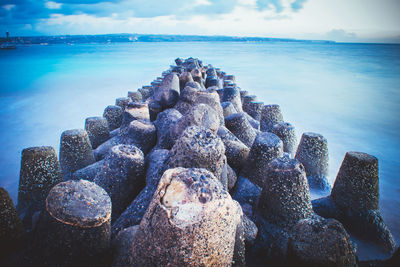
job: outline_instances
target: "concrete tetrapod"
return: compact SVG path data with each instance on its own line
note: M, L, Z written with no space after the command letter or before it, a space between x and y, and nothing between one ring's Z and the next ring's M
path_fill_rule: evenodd
M108 121L103 117L90 117L85 120L85 130L86 130L93 149L97 148L98 146L106 141L110 138L110 132L108 126Z
M270 132L272 128L276 123L283 122L283 117L280 108L280 106L275 104L271 104L273 105L265 105L262 110L261 114L260 125L260 130L264 132Z
M246 146L251 147L255 139L257 134L256 130L252 127L247 118L245 113L241 112L242 113L236 113L229 116L225 118L225 122L226 128L228 128L239 140L243 142Z
M379 182L378 159L375 157L366 153L358 152L347 152L338 173L330 196L313 201L313 208L315 212L321 216L328 218L335 218L344 224L349 230L365 239L372 241L379 245L388 252L393 253L396 247L396 243L390 231L384 221L379 210Z
M102 254L109 248L110 238L111 201L105 190L94 183L85 180L61 182L51 189L46 199L46 208L39 220L34 243L37 247L43 247L42 255L40 264L49 265L66 266L77 265L90 265L102 258Z
M287 153L292 157L294 156L297 143L297 141L295 133L295 128L292 124L285 122L279 122L272 127L271 132L278 136L282 141L283 143L283 151Z
M17 207L19 215L22 219L26 228L30 230L32 222L32 215L37 211L43 209L46 197L52 187L63 180L62 174L54 147L44 146L42 147L32 147L23 149L22 153L19 185L18 194L18 205Z
M329 190L330 186L329 182L327 178L328 174L328 165L329 159L327 139L318 133L307 132L302 135L295 157L295 158L302 163L305 168L310 188L315 188L325 190Z
M107 106L104 111L103 116L108 122L109 130L111 131L120 127L122 123L123 113L123 109L119 106L113 105L109 105L111 106Z
M204 169L196 169L174 168L166 171L162 177L148 209L140 224L133 241L131 249L131 254L133 266L210 266L214 265L225 266L231 265L234 251L236 231L237 227L240 222L240 207L221 186L213 174Z
M72 130L68 130L63 132L61 136L60 145L60 154L59 158L62 171L65 180L72 179L72 175L75 171L83 168L95 162L94 156L88 135L86 131L81 129L74 129Z

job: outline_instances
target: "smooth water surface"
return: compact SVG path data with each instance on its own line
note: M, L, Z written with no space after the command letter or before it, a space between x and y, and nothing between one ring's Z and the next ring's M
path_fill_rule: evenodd
M15 201L17 197L21 150L29 146L52 145L58 150L60 134L66 129L83 128L85 118L91 116L101 116L105 107L114 103L116 97L126 96L128 90L134 90L149 83L171 65L176 57L197 57L236 76L238 86L249 91L267 104L280 103L285 120L295 125L299 141L302 132L309 131L320 133L328 139L330 158L330 179L332 184L346 151L360 151L369 153L378 157L380 166L381 213L399 244L400 237L400 159L398 155L400 146L400 45L347 44L291 43L222 43L141 43L63 45L22 47L12 51L0 51L0 185L8 190Z

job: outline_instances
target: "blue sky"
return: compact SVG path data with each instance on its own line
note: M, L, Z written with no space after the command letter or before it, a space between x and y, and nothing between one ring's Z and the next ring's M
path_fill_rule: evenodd
M7 29L13 35L52 35L75 34L133 33L172 34L251 36L305 39L328 39L337 41L376 42L400 42L400 0L189 0L157 0L60 0L50 1L28 0L0 0L0 30L4 33Z

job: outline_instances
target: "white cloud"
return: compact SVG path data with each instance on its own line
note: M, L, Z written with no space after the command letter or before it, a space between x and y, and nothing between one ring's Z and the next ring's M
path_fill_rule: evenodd
M46 8L51 9L60 9L62 5L63 4L51 1L49 1L45 2L45 4Z
M9 11L15 7L15 5L13 4L6 4L8 5L3 5L2 8L8 11Z

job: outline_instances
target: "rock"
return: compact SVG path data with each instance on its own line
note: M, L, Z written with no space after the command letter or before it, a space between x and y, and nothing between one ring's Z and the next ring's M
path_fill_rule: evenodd
M60 147L60 163L63 175L65 180L68 180L72 178L72 174L77 170L81 169L95 162L94 156L87 132L81 129L74 129L72 130L68 130L63 132L61 136Z
M212 131L203 127L193 126L189 126L182 134L170 151L170 157L167 164L168 168L182 167L187 168L204 168L213 173L222 184L224 189L227 189L227 162L225 154L225 148L221 139Z
M123 110L122 108L118 106L114 106L110 105L109 107L108 105L104 111L103 116L104 117L106 118L108 122L109 130L111 131L120 127L122 123L123 114Z
M232 266L239 267L239 266L244 267L246 266L245 253L246 249L245 244L245 231L243 222L243 218L244 216L239 204L236 203L238 207L240 217L240 221L238 225L237 224L235 239L234 252L232 262Z
M288 258L287 265L292 266L357 266L357 258L349 236L341 224L337 221L333 219L328 219L328 220L318 217L314 218L303 219L298 222L293 229L290 238L288 248Z
M243 177L239 177L239 178L232 194L232 198L240 203L242 206L247 203L253 207L257 207L262 190L262 188L257 185L253 183L249 180Z
M226 75L222 78L225 80L228 80L234 82L236 81L236 79L234 75Z
M121 137L121 131L118 135L108 140L99 146L94 150L93 151L94 156L97 162L105 158L110 151L112 147L117 146L115 145L125 144L127 140Z
M289 157L294 157L295 151L297 145L297 141L295 133L295 129L293 125L289 123L285 122L281 122L276 124L272 127L271 132L278 136L282 141L283 145L283 151L289 154L291 156ZM307 167L306 169L306 174L307 172Z
M110 154L105 158L104 163L96 174L94 181L97 185L101 186L109 195L112 201L112 217L114 221L126 208L139 193L145 185L145 176L144 156L141 150L134 146L128 145L120 145L112 147Z
M177 66L181 66L183 63L183 59L181 58L177 58L176 57L175 62Z
M225 124L226 126L239 140L243 142L246 146L251 147L255 139L257 134L255 130L252 127L246 117L245 113L241 112L243 113L239 113L233 114L225 118Z
M129 92L128 93L128 99L129 97L132 102L134 102L139 103L143 101L143 97L141 93L138 91L131 91Z
M125 126L127 125L134 120L150 120L149 107L147 103L136 103L132 102L127 105L123 114L123 120L122 125Z
M112 245L114 249L114 254L112 266L118 267L127 266L132 266L132 260L130 256L130 248L131 246L137 231L139 227L139 225L135 225L124 229L120 231L114 240L113 239Z
M180 93L179 77L175 74L170 74L166 76L165 76L162 82L157 91L154 95L154 100L160 104L163 110L164 109L171 108L175 105L178 100Z
M226 266L230 265L233 257L236 229L240 221L240 211L238 207L214 176L209 172L203 169L189 169L178 168L167 170L161 179L152 201L137 231L131 250L134 265L143 266L155 265L160 266L203 266L219 265Z
M242 97L242 107L244 112L248 113L250 109L248 108L248 104L251 102L257 102L258 100L258 99L256 95L249 95L247 94Z
M225 118L233 114L237 113L237 111L236 110L231 102L222 102L221 104L223 111L224 118Z
M264 106L264 102L250 101L246 106L246 112L254 119L258 121L260 121L261 117L261 113Z
M302 135L296 154L295 158L302 163L305 168L310 187L325 190L330 190L330 185L328 179L328 165L329 159L327 139L321 135L316 133L308 132Z
M262 110L260 123L260 127L261 131L266 132L270 132L272 128L276 123L283 122L283 117L279 105L265 105L263 109Z
M183 73L179 75L180 90L183 90L188 82L194 82L194 81L190 72L183 72Z
M40 147L32 147L23 149L22 151L20 176L18 192L18 212L24 223L25 227L29 230L31 229L32 217L36 211L43 209L47 195L52 187L63 180L63 179L59 163L57 157L56 152L53 147L45 146Z
M228 185L228 189L229 191L233 189L235 185L237 180L237 176L234 170L228 165L227 168L227 175Z
M1 187L0 190L0 247L2 248L0 251L0 259L8 255L13 252L21 246L24 240L25 236L25 232L23 224L18 215L14 205L8 193L5 189Z
M187 127L192 126L200 126L210 130L216 133L220 125L220 121L218 116L213 108L208 105L204 104L199 104L192 107L183 117L179 119L171 129L170 135L174 138L179 138L179 137Z
M147 120L138 119L131 122L128 127L126 133L124 133L125 144L131 144L137 146L145 155L156 145L157 135L157 131L155 125L151 122Z
M250 125L256 130L259 131L260 127L260 122L256 120L246 113L244 111L243 113L248 121L249 121Z
M243 107L243 101L244 97L248 95L250 93L248 91L242 90L241 89L240 93L242 104L242 109Z
M159 181L161 177L165 170L165 162L169 156L169 151L164 149L160 149L158 150L154 150L146 156L146 162L146 186L129 206L113 224L112 227L112 235L114 236L122 229L135 225L139 224L147 209L150 203L156 189Z
M259 132L251 148L248 156L240 175L247 178L254 183L260 186L260 187L264 187L264 180L268 172L268 165L270 161L283 155L283 145L281 140L274 134L266 132Z
M258 233L258 229L254 222L249 219L247 215L244 214L242 220L243 225L244 229L244 234L246 245L247 247L251 247L254 243L256 239Z
M285 158L278 158L271 161L268 166L269 171L264 181L262 189L263 189L259 202L259 210L263 217L269 222L279 226L284 229L287 229L293 226L301 219L310 218L313 214L307 180L304 168L297 160Z
M115 102L115 105L118 106L119 106L124 110L125 108L131 100L129 97L120 97L122 98L117 98Z
M92 265L106 252L110 244L111 201L107 193L102 188L91 182L85 180L75 181L71 180L69 181L60 183L51 189L46 199L46 208L41 217L38 224L38 229L35 234L34 241L34 247L42 247L41 254L41 265L74 265L79 264Z
M201 104L206 104L213 108L217 115L219 119L221 127L223 124L224 126L224 115L223 110L221 106L219 97L218 93L214 92L208 92L198 91L196 95L196 103Z
M141 93L142 97L142 101L145 101L153 95L153 89L154 91L153 87L151 87L152 89L145 88L141 88L137 90Z
M72 176L73 181L74 180L78 180L82 179L87 180L93 182L94 179L96 175L102 167L104 163L104 159L102 160L101 160L74 172Z
M85 120L85 130L87 131L90 142L93 149L97 148L98 146L106 141L110 138L110 132L108 126L108 121L103 117L90 117Z
M225 148L225 154L227 158L228 164L238 171L240 171L245 163L247 159L250 149L231 132L227 128L222 126L218 130L217 134L222 140L224 144Z
M154 124L157 129L157 142L156 147L159 148L169 149L173 146L174 142L170 134L171 130L174 126L177 121L182 117L181 113L175 109L167 109L157 115L157 119L154 122Z
M153 100L150 100L148 104L149 111L150 121L154 121L157 117L158 114L163 111L163 109L160 103Z
M241 99L240 96L240 90L235 87L225 87L223 91L223 95L221 99L223 103L224 102L231 102L235 108L238 112L243 112Z

